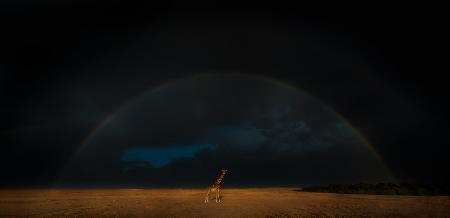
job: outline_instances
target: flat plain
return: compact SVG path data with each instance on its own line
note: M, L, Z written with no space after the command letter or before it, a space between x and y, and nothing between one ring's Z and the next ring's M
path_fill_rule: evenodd
M229 189L222 189L223 201L217 204L212 198L208 204L203 202L206 189L39 189L17 190L0 190L0 217L450 217L450 197L403 196L361 195L301 192L295 191L295 188L261 188Z

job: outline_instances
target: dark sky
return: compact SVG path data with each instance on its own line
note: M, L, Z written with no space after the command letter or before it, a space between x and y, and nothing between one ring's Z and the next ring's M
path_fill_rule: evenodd
M217 86L201 87L215 97L189 98L158 99L172 108L162 108L157 114L143 113L142 120L163 116L178 134L161 137L127 127L120 132L128 139L139 132L134 144L114 144L114 151L86 152L87 157L74 157L77 149L100 123L123 107L153 88L196 75L211 73L226 75L240 74L268 78L296 87L341 115L371 143L399 181L435 183L450 183L449 169L443 166L450 165L448 133L450 83L445 74L449 73L449 53L445 19L438 6L412 4L407 2L389 3L312 3L293 6L280 3L257 3L238 5L233 2L206 3L178 2L157 3L148 1L119 1L63 3L59 1L20 1L0 4L0 97L0 141L2 158L0 158L0 180L2 186L30 186L51 185L60 180L61 174L67 174L68 162L78 162L76 169L89 168L91 161L109 166L122 173L128 158L142 160L137 156L153 152L149 147L166 145L173 148L162 153L177 153L182 146L189 146L198 156L193 160L207 160L212 157L224 161L210 167L181 161L157 170L145 166L132 174L127 181L116 172L96 171L86 174L68 173L79 180L68 180L92 185L111 184L145 184L146 180L180 179L172 175L181 170L196 169L207 174L207 182L216 172L220 164L239 166L245 165L239 157L258 158L259 172L276 171L291 162L263 165L283 156L266 160L258 157L272 158L267 140L273 139L254 130L260 128L260 120L248 117L262 112L253 108L262 102L277 106L286 104L261 97L263 93L271 96L277 88L268 83L267 87L253 80L232 89L228 86L217 91ZM291 177L287 174L279 173L266 182L261 182L261 173L249 174L250 169L230 169L230 177L244 184L271 185L299 183L324 183L347 180L340 173L324 176L320 173ZM215 114L205 113L202 118L217 118L221 114L230 114L225 121L204 124L184 122L169 116L176 107L185 108L180 113L191 117L193 108L215 109ZM261 148L237 157L233 165L227 162L227 155L207 154L212 150L223 149L223 144L268 145L267 151ZM241 93L252 97L252 90L259 90L247 106L216 106L229 102ZM316 161L309 169L313 172L320 172L321 164L337 156L303 155L302 163L316 157ZM338 149L332 151L352 156L352 164L339 166L347 169L361 161L360 165L369 166L367 162L353 152ZM155 123L139 122L139 117L123 121L143 131L157 127ZM185 179L192 184L203 184L202 173L195 173L196 179ZM203 131L217 140L203 141L207 136L196 136ZM307 125L322 125L327 122L312 121ZM266 125L283 125L287 123L273 121ZM228 140L247 136L253 140ZM115 140L104 135L96 140ZM139 139L146 135L157 142ZM190 159L189 151L183 150L183 155ZM108 128L121 125L113 122ZM184 90L175 85L172 90ZM247 129L247 120L253 121ZM91 178L94 173L100 178Z

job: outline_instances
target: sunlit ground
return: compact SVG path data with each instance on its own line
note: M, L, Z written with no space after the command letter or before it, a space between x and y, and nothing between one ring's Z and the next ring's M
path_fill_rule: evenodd
M450 217L450 197L400 196L356 195L299 192L293 190L295 188L265 188L243 189L226 189L222 190L223 202L215 203L213 199L207 205L203 202L206 189L92 189L38 190L0 190L0 217L18 216L37 217L172 217L309 217L349 217Z

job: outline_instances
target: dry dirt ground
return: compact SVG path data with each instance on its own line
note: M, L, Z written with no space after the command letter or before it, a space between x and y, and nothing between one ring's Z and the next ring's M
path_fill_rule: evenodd
M215 203L213 199L207 205L203 201L206 190L200 189L72 189L50 190L0 190L0 217L450 217L450 197L427 197L356 195L319 193L298 192L291 188L226 189L222 190L223 202Z

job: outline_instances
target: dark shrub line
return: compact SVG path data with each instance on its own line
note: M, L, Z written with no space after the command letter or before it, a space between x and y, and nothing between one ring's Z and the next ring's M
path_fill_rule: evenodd
M312 192L337 193L348 194L362 194L385 195L402 195L425 196L450 196L450 186L446 185L415 184L411 184L403 183L399 184L389 183L382 183L374 184L360 183L358 184L331 184L327 186L312 186L303 188L297 191Z

